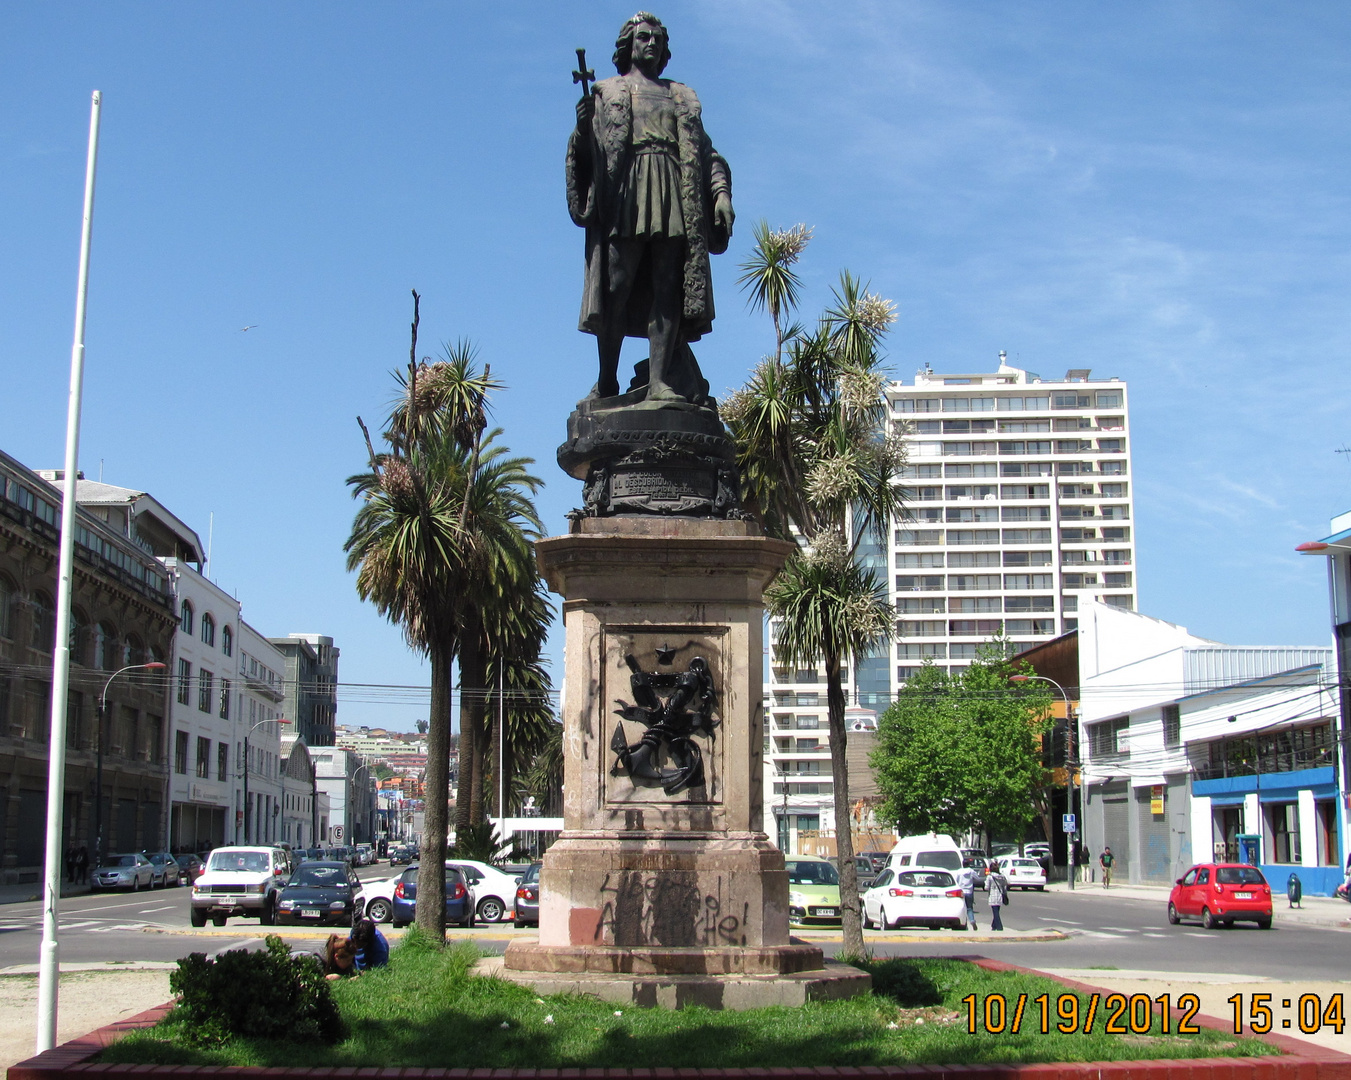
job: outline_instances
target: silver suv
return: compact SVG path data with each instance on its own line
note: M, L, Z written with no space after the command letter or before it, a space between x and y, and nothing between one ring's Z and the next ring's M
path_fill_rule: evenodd
M224 925L230 915L258 917L262 925L274 925L277 895L289 876L290 864L287 853L279 848L260 846L219 847L211 852L204 872L193 882L190 917L193 926L204 926L208 916L217 927Z

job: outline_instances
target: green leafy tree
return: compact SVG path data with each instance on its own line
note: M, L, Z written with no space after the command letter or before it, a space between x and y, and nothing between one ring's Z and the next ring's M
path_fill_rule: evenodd
M1044 780L1042 736L1050 730L1051 695L1037 683L1011 684L1010 675L1030 672L1026 665L1010 665L1003 642L994 642L967 669L947 672L927 662L905 685L878 723L877 745L870 758L883 801L877 813L904 833L983 831L992 835L1020 835L1037 814L1036 796Z
M903 510L899 487L893 483L904 460L903 442L884 432L887 413L878 345L894 317L892 303L873 294L846 270L833 294L833 303L810 330L782 323L797 307L800 284L793 269L811 234L805 226L778 232L761 223L741 280L752 307L769 311L775 328L775 354L762 360L745 386L727 398L722 413L736 442L747 506L771 535L794 539L801 545L764 596L776 626L775 662L798 666L825 665L845 952L863 955L862 926L853 849L845 745L843 671L850 658L865 655L888 635L893 619L883 583L859 559L858 544L866 534L882 538L890 520Z

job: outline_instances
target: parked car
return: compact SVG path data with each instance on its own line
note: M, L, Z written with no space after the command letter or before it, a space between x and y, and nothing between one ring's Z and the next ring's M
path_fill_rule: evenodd
M375 923L390 922L393 918L393 893L402 876L400 872L388 878L363 882L363 897L366 917Z
M141 852L151 862L154 868L154 875L151 888L157 883L162 887L166 887L170 885L178 886L181 882L180 868L173 855L167 852Z
M95 890L121 888L131 891L136 891L143 886L149 888L154 886L155 866L143 855L136 853L116 853L106 855L100 866L94 871L91 881L91 888Z
M475 919L475 898L462 873L457 869L448 866L444 868L445 880L445 917L447 924L452 922L464 927L473 927ZM413 865L404 870L395 886L392 901L392 923L395 928L400 928L412 922L415 916L416 900L419 865Z
M190 885L205 871L205 862L198 855L186 853L174 857L180 868L180 879L182 884Z
M903 837L894 847L890 855L888 865L897 871L911 867L931 867L956 871L962 867L962 853L950 835L930 833Z
M905 925L963 930L967 924L965 903L962 891L951 871L933 868L901 869L888 868L882 872L869 890L863 894L863 921L865 927L878 926L885 931Z
M1032 842L1024 845L1024 855L1036 859L1042 867L1043 871L1049 874L1052 858L1051 844L1044 842Z
M1010 888L1045 890L1047 879L1045 870L1038 859L1028 856L1011 856L999 860L1000 866L1009 883Z
M348 926L366 909L362 895L362 884L351 867L341 862L310 861L301 865L291 876L278 894L276 915L278 924L312 923L317 924L329 923Z
M871 869L874 876L882 870L887 865L890 853L886 851L871 850L858 853L868 859L871 865Z
M802 925L838 925L842 921L838 871L827 859L811 856L795 856L786 859L790 887L789 900L789 913L790 923Z
M356 845L357 865L362 866L373 865L376 861L376 854L372 845L368 843L365 843Z
M987 878L989 862L981 851L969 849L962 849L963 867L972 869L975 875L974 884L977 889L983 890L987 889Z
M519 928L529 925L539 926L540 890L540 871L543 863L535 862L525 869L519 881L515 893L513 924Z
M476 918L484 922L496 922L510 917L515 900L518 878L480 860L449 860L447 864L459 869L474 892L476 899Z
M223 926L231 915L257 917L263 926L275 923L277 894L288 875L288 858L280 848L257 846L231 846L214 849L207 860L206 871L193 884L190 915L193 926L204 926L208 916L216 926Z
M1167 910L1170 924L1177 924L1184 918L1198 918L1206 929L1232 926L1235 921L1252 921L1262 930L1270 929L1272 922L1272 896L1270 887L1259 868L1250 865L1219 863L1193 865L1176 883L1171 892Z

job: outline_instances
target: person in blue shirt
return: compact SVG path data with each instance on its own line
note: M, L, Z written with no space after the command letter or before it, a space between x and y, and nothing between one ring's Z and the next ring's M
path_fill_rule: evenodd
M349 939L356 948L355 967L358 972L387 965L389 957L389 944L372 920L363 918L354 925Z

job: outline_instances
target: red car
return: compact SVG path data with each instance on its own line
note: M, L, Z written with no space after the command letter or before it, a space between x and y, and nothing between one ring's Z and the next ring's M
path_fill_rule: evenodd
M1177 879L1168 904L1169 923L1177 924L1184 918L1199 918L1206 929L1232 926L1235 921L1253 921L1261 930L1270 929L1272 922L1272 899L1271 890L1261 871L1255 866L1238 864L1211 864L1194 865L1182 878Z

